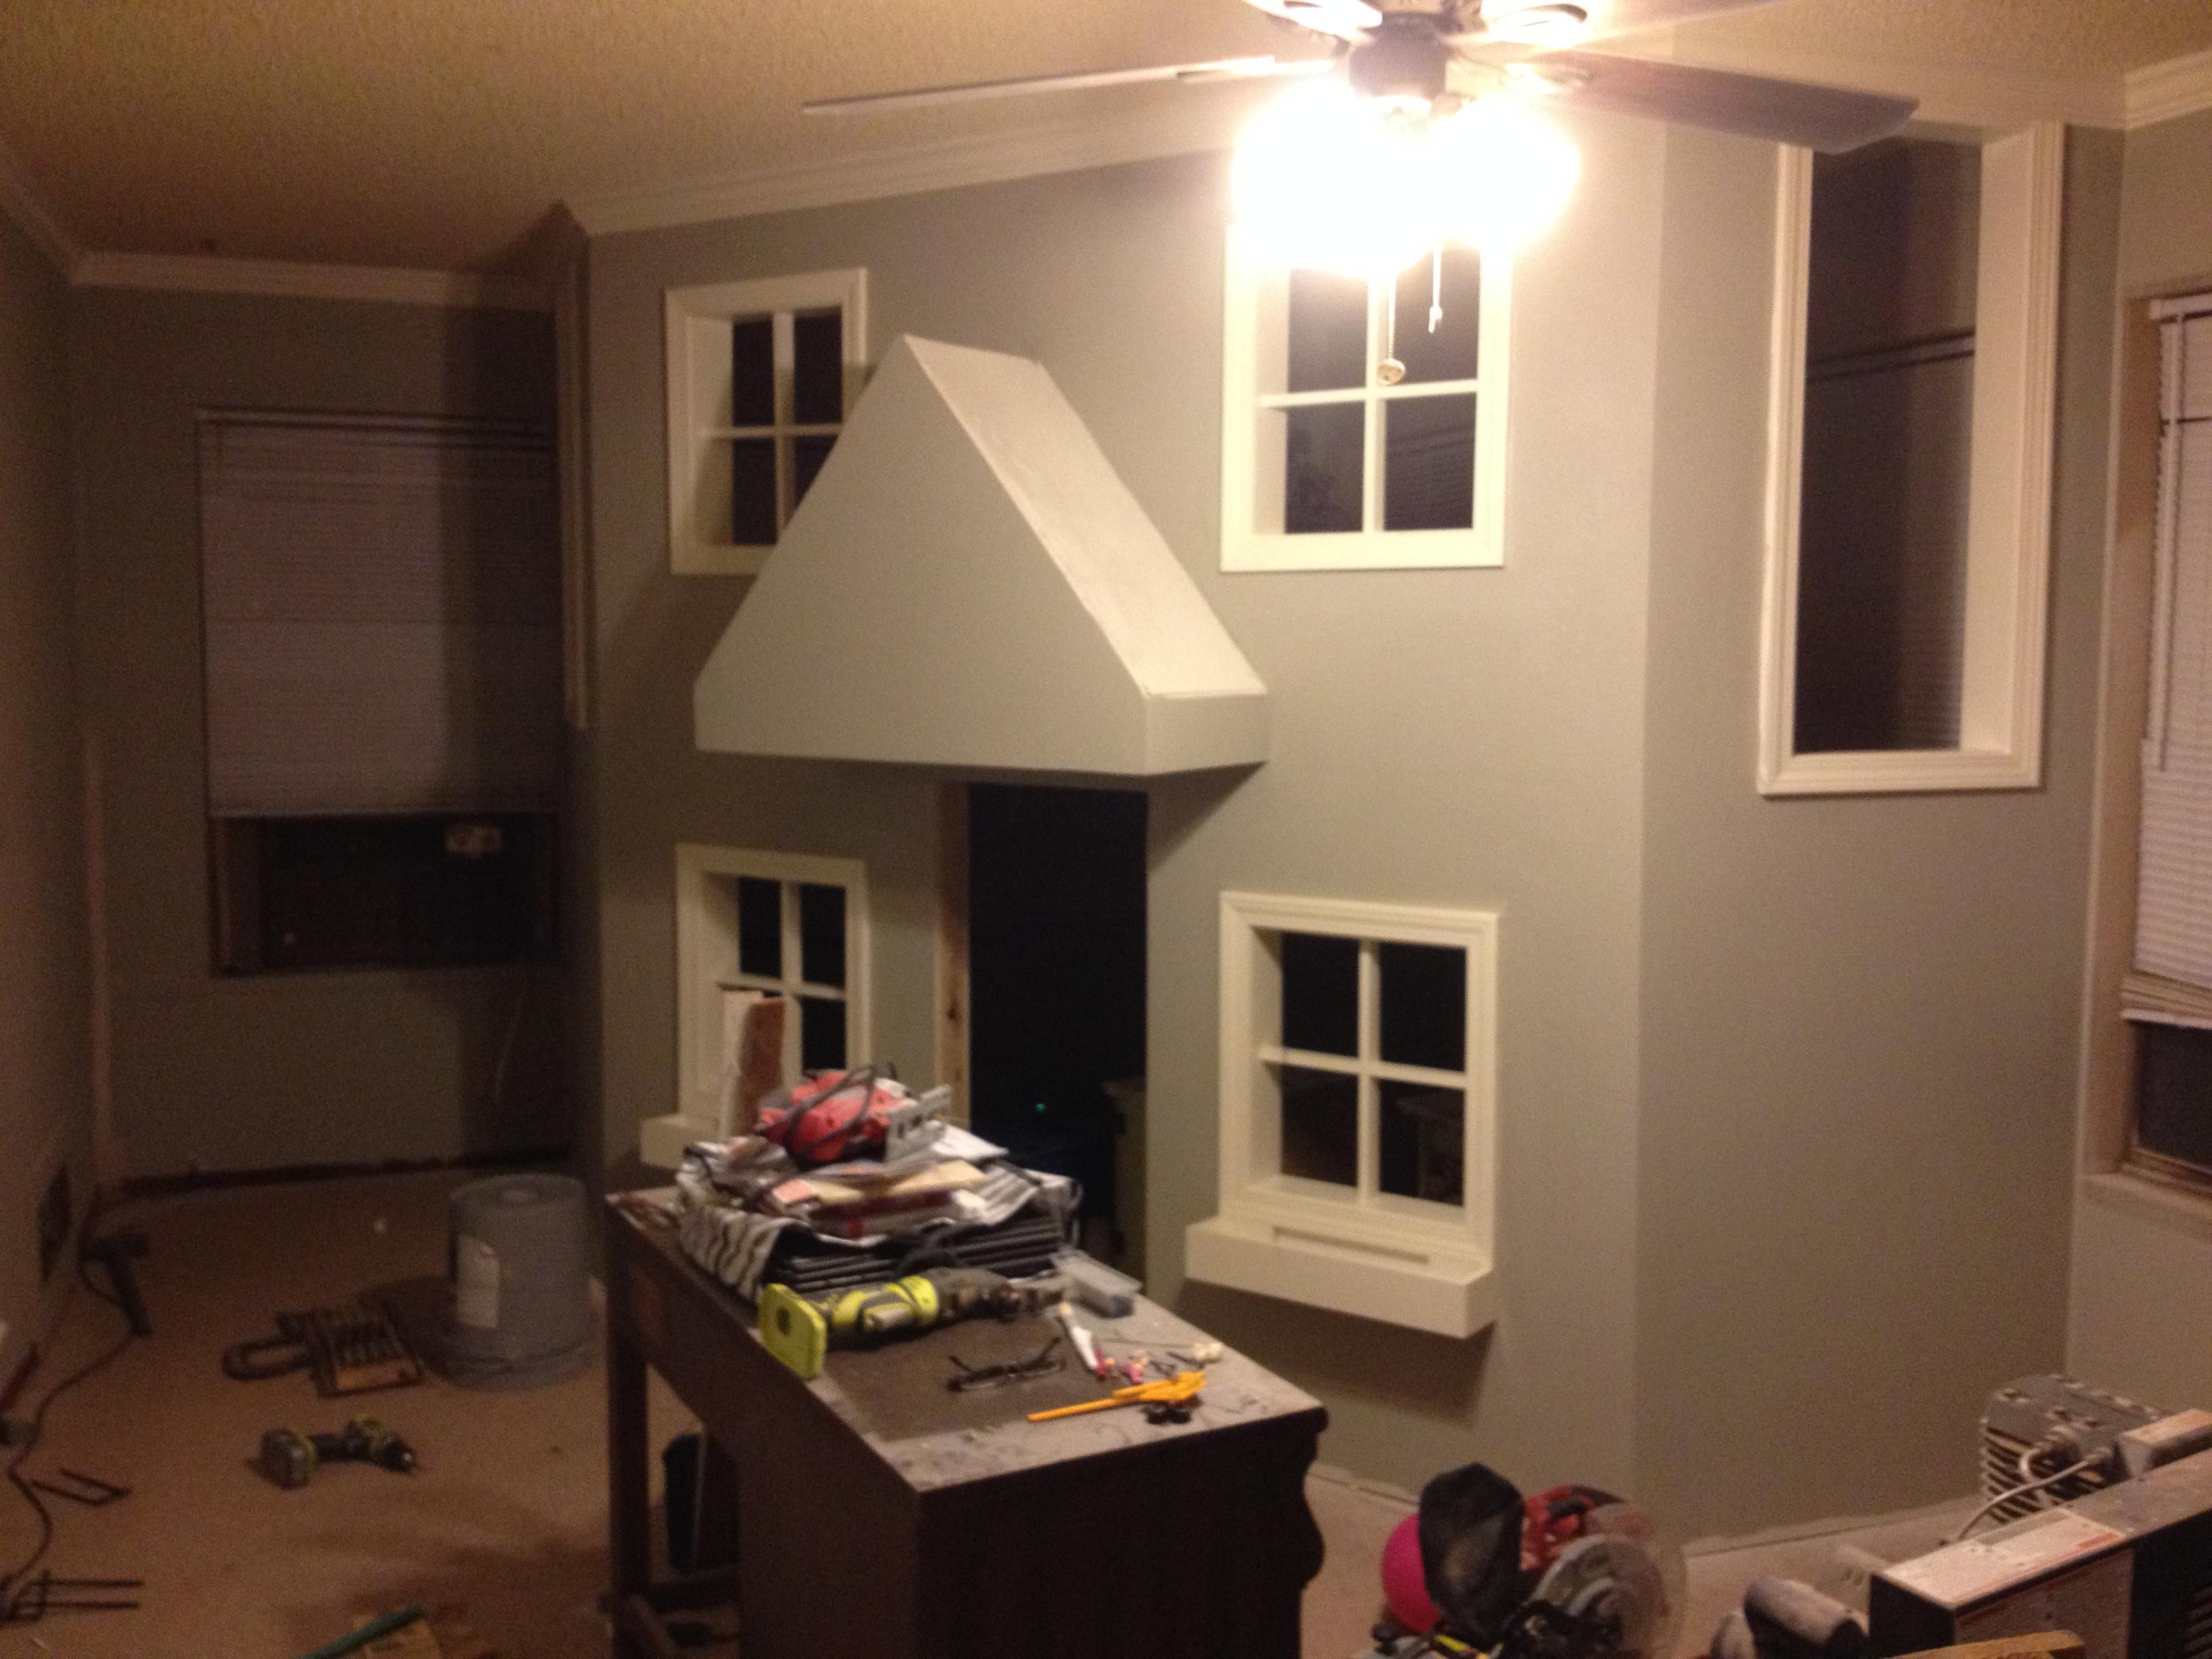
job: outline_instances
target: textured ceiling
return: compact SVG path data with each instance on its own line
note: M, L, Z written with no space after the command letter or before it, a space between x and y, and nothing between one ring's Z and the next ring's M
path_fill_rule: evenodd
M556 202L992 133L1085 115L1136 113L1176 100L1249 100L1252 87L1139 88L826 119L797 113L805 97L1013 76L1306 49L1302 33L1228 0L9 0L0 40L0 134L39 194L77 240L91 249L483 270L518 262ZM1694 26L1729 47L1979 64L2069 76L2109 75L2212 44L2208 0L1779 0L1771 7Z
M2074 78L2115 76L2212 46L2212 0L1778 0L1774 3L1684 27L1684 41L1714 42L1782 53L1923 61L1939 66Z

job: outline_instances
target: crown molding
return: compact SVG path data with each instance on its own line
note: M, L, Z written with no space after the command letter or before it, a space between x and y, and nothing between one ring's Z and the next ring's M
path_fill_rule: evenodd
M2131 129L2212 108L2212 50L2206 50L2130 71L2124 79L2125 125Z
M73 284L80 287L398 303L459 309L550 311L550 294L539 283L453 271L195 256L93 252L83 255L70 274Z
M0 213L5 213L64 275L71 273L82 256L82 246L46 206L19 159L3 143L0 143Z
M1112 165L1230 147L1245 112L1243 103L1200 98L1172 107L1103 119L1088 118L890 149L868 151L793 166L716 176L669 185L571 197L567 206L588 235L599 236L832 205Z

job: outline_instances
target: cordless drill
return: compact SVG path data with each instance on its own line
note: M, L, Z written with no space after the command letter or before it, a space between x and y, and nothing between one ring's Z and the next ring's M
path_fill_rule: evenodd
M362 1416L354 1418L337 1433L305 1433L289 1428L270 1429L262 1437L258 1462L260 1472L280 1488L291 1489L306 1486L321 1463L351 1461L368 1462L396 1473L413 1473L418 1464L415 1450L391 1428L377 1419Z
M1038 1311L1066 1294L1065 1282L1055 1279L1018 1284L987 1269L951 1267L929 1270L892 1280L811 1297L803 1297L783 1285L765 1285L759 1303L759 1333L768 1350L803 1379L818 1375L828 1349L873 1346L981 1314L1007 1319Z

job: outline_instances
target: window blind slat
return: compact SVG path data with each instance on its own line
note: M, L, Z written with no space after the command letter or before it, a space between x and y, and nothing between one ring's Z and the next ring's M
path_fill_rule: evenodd
M203 427L202 483L209 793L216 815L548 809L556 799L559 757L559 587L550 459L544 446L437 428L307 426L221 419Z
M2165 323L2157 550L2159 577L2154 620L2151 729L2145 732L2136 955L2137 970L2197 988L2212 988L2212 317L2197 316Z

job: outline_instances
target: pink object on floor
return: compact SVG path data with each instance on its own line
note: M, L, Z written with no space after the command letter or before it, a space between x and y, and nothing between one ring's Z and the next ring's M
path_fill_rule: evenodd
M1381 1576L1385 1601L1393 1619L1404 1629L1414 1634L1426 1632L1435 1625L1439 1616L1427 1593L1418 1534L1418 1517L1408 1516L1395 1527L1386 1541L1381 1561Z

